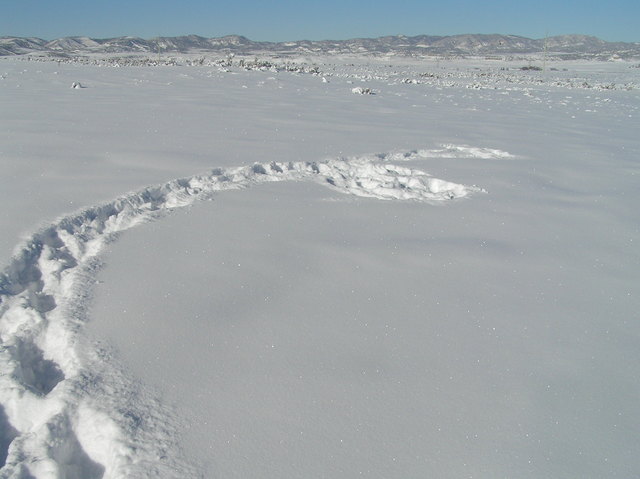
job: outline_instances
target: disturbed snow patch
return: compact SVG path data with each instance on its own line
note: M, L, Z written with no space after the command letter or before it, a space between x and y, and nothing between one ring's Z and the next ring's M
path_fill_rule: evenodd
M431 157L452 158L462 158L495 159L497 160L504 159L515 159L515 156L507 152L497 149L473 147L462 145L443 144L441 149L428 150L424 153Z
M105 245L116 238L118 233L223 190L243 188L259 183L281 181L314 181L346 194L388 200L407 200L431 202L460 198L483 190L434 178L421 171L391 164L395 160L402 161L439 156L441 152L485 158L488 152L509 157L505 152L449 146L442 150L425 150L314 162L278 163L257 163L251 166L213 170L209 173L150 187L64 217L30 237L0 276L0 393L0 477L71 478L96 478L189 477L194 472L180 458L169 412L139 391L112 362L109 355L78 333L86 320L89 292L99 265L98 257Z
M387 153L377 155L376 158L382 161L397 162L413 161L422 159L437 158L450 158L467 159L471 158L475 159L498 160L515 159L518 157L505 151L497 149L478 147L473 147L464 145L442 144L440 148L415 150Z

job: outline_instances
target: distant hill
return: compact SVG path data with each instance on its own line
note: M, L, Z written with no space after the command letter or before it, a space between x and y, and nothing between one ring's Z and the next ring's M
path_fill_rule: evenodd
M99 39L84 37L67 37L48 41L37 38L0 37L0 56L33 54L39 53L64 56L97 53L117 54L122 53L204 53L209 52L232 53L251 53L268 52L274 54L288 55L300 53L421 56L432 55L463 56L514 55L540 54L544 52L559 58L594 58L598 59L623 58L640 58L640 43L606 42L593 36L577 35L563 35L540 39L533 39L512 35L486 34L465 34L450 36L437 36L421 35L409 37L404 35L329 41L256 42L242 36L233 35L216 38L207 38L195 35L146 39L128 36L115 38Z

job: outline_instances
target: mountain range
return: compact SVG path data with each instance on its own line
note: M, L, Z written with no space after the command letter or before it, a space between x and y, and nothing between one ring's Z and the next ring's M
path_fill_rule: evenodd
M38 38L0 37L0 56L35 54L39 53L51 56L69 56L96 53L110 54L133 53L163 54L168 53L266 53L286 55L301 54L345 54L423 56L432 55L465 56L547 54L562 58L596 58L600 59L621 58L640 58L640 43L607 42L593 36L579 35L565 35L549 37L544 39L532 39L520 36L493 34L464 34L449 36L432 36L428 35L408 36L401 35L343 40L272 42L259 42L237 35L210 38L194 35L145 39L130 36L102 39L83 37L65 37L49 41Z

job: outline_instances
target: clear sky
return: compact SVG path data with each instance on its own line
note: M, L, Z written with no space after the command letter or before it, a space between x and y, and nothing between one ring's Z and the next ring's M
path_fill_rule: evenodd
M513 34L533 38L574 33L593 35L608 41L640 42L640 0L406 0L365 0L270 1L264 0L109 0L0 0L0 36L34 36L49 40L65 36L84 36L104 38L128 35L146 38L195 34L210 37L238 34L260 41L342 39L402 34L411 36L420 34L445 35L464 33L492 33Z

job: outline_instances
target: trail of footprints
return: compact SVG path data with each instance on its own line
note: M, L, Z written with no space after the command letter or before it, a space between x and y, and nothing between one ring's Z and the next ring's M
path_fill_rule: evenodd
M139 422L131 420L135 413L124 411L128 403L120 403L116 393L107 401L95 396L100 389L94 385L111 380L92 371L97 357L79 339L78 332L86 318L86 305L101 249L121 232L140 223L156 219L172 209L183 207L221 190L243 188L260 182L312 180L344 193L364 197L434 202L464 197L481 189L438 180L421 171L394 165L387 162L469 153L465 147L446 146L442 149L397 153L358 158L326 160L322 162L260 163L245 167L212 170L209 174L175 180L118 198L110 203L93 207L60 219L29 238L0 276L0 467L0 478L89 478L150 477L159 473L154 461L162 463L163 452L148 450L132 438L130 432ZM479 157L506 157L504 151L475 149L474 153ZM105 404L120 411L117 415L105 408Z

